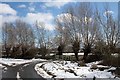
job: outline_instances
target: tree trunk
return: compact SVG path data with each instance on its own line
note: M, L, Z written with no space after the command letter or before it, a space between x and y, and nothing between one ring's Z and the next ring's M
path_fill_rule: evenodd
M79 60L78 57L78 52L75 52L75 56L77 61Z
M87 57L89 53L85 52L84 53L83 60L86 62Z

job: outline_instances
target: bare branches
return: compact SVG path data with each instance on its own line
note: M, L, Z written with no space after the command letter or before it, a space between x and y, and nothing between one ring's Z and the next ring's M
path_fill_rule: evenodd
M5 50L7 54L11 55L12 57L16 57L16 55L24 54L26 54L22 52L22 47L26 47L28 48L24 51L26 52L30 49L34 47L34 36L33 31L31 27L31 26L24 22L20 20L18 20L14 23L5 23L3 26L3 31L2 29L3 33L3 46L4 46L3 50Z

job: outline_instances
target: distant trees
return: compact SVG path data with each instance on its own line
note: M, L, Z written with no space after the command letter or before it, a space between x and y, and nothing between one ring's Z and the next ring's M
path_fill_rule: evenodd
M18 22L17 20L15 24L16 24L15 28L16 27L17 36L16 34L17 38L17 41L18 45L21 45L22 53L22 55L26 56L28 55L26 55L29 50L35 46L34 41L35 38L34 35L32 28L30 25L20 20L18 20ZM34 54L34 53L33 52L33 54Z
M9 56L10 50L11 49L11 45L10 44L12 44L14 42L12 41L13 38L11 40L10 37L7 36L10 36L13 37L13 36L11 36L13 34L13 31L12 31L12 24L11 24L10 23L8 24L8 23L5 23L4 26L2 27L2 36L3 37L2 40L3 40L3 43L4 44L3 47L6 52L5 54L8 56ZM12 41L12 42L11 41ZM11 43L10 43L11 42ZM2 50L3 50L3 49Z
M24 22L20 20L16 20L16 22L14 23L5 23L2 28L3 40L3 50L5 50L5 54L8 56L16 57L22 55L22 56L27 54L28 51L32 48L34 48L34 38L35 40L34 36L31 26Z
M50 43L49 39L50 41L49 36L49 31L45 29L45 24L42 22L36 22L35 26L36 32L35 31L36 37L36 42L38 50L38 54L41 54L44 58L45 56L49 51L50 47L49 48L50 44L48 43Z
M115 53L115 50L119 43L120 43L120 39L119 36L120 32L117 19L116 20L114 16L113 18L113 12L112 14L109 10L109 6L107 4L104 8L104 15L101 15L98 11L98 16L99 24L100 24L102 29L103 29L101 33L103 37L102 39L103 39L106 44L106 47L107 53L112 54L110 53Z

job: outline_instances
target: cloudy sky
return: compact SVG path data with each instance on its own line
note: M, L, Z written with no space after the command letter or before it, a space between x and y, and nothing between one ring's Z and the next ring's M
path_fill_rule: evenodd
M54 30L54 19L59 15L64 14L61 12L64 12L65 8L71 4L74 5L79 3L77 2L69 2L72 0L67 0L64 2L1 2L0 5L0 26L2 26L2 23L5 22L13 22L17 19L21 19L32 25L34 24L36 20L42 22L44 22L46 26L47 31L48 30L52 30L50 31ZM111 2L110 4L109 2L110 10L108 12L113 14L116 18L117 17L118 9L118 7L117 2ZM99 7L97 8L101 11L103 11L103 4L105 3L99 2L98 3L94 3ZM92 4L94 4L93 2Z

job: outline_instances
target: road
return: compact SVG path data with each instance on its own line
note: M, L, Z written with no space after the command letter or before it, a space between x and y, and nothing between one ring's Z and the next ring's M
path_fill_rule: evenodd
M47 80L42 77L43 76L38 75L34 68L34 66L38 63L40 63L40 61L38 62L37 60L36 62L32 62L28 63L15 66L8 66L4 65L8 68L5 70L4 68L2 71L2 80L45 80ZM19 79L17 77L17 76L21 78ZM18 74L20 75L17 75Z

